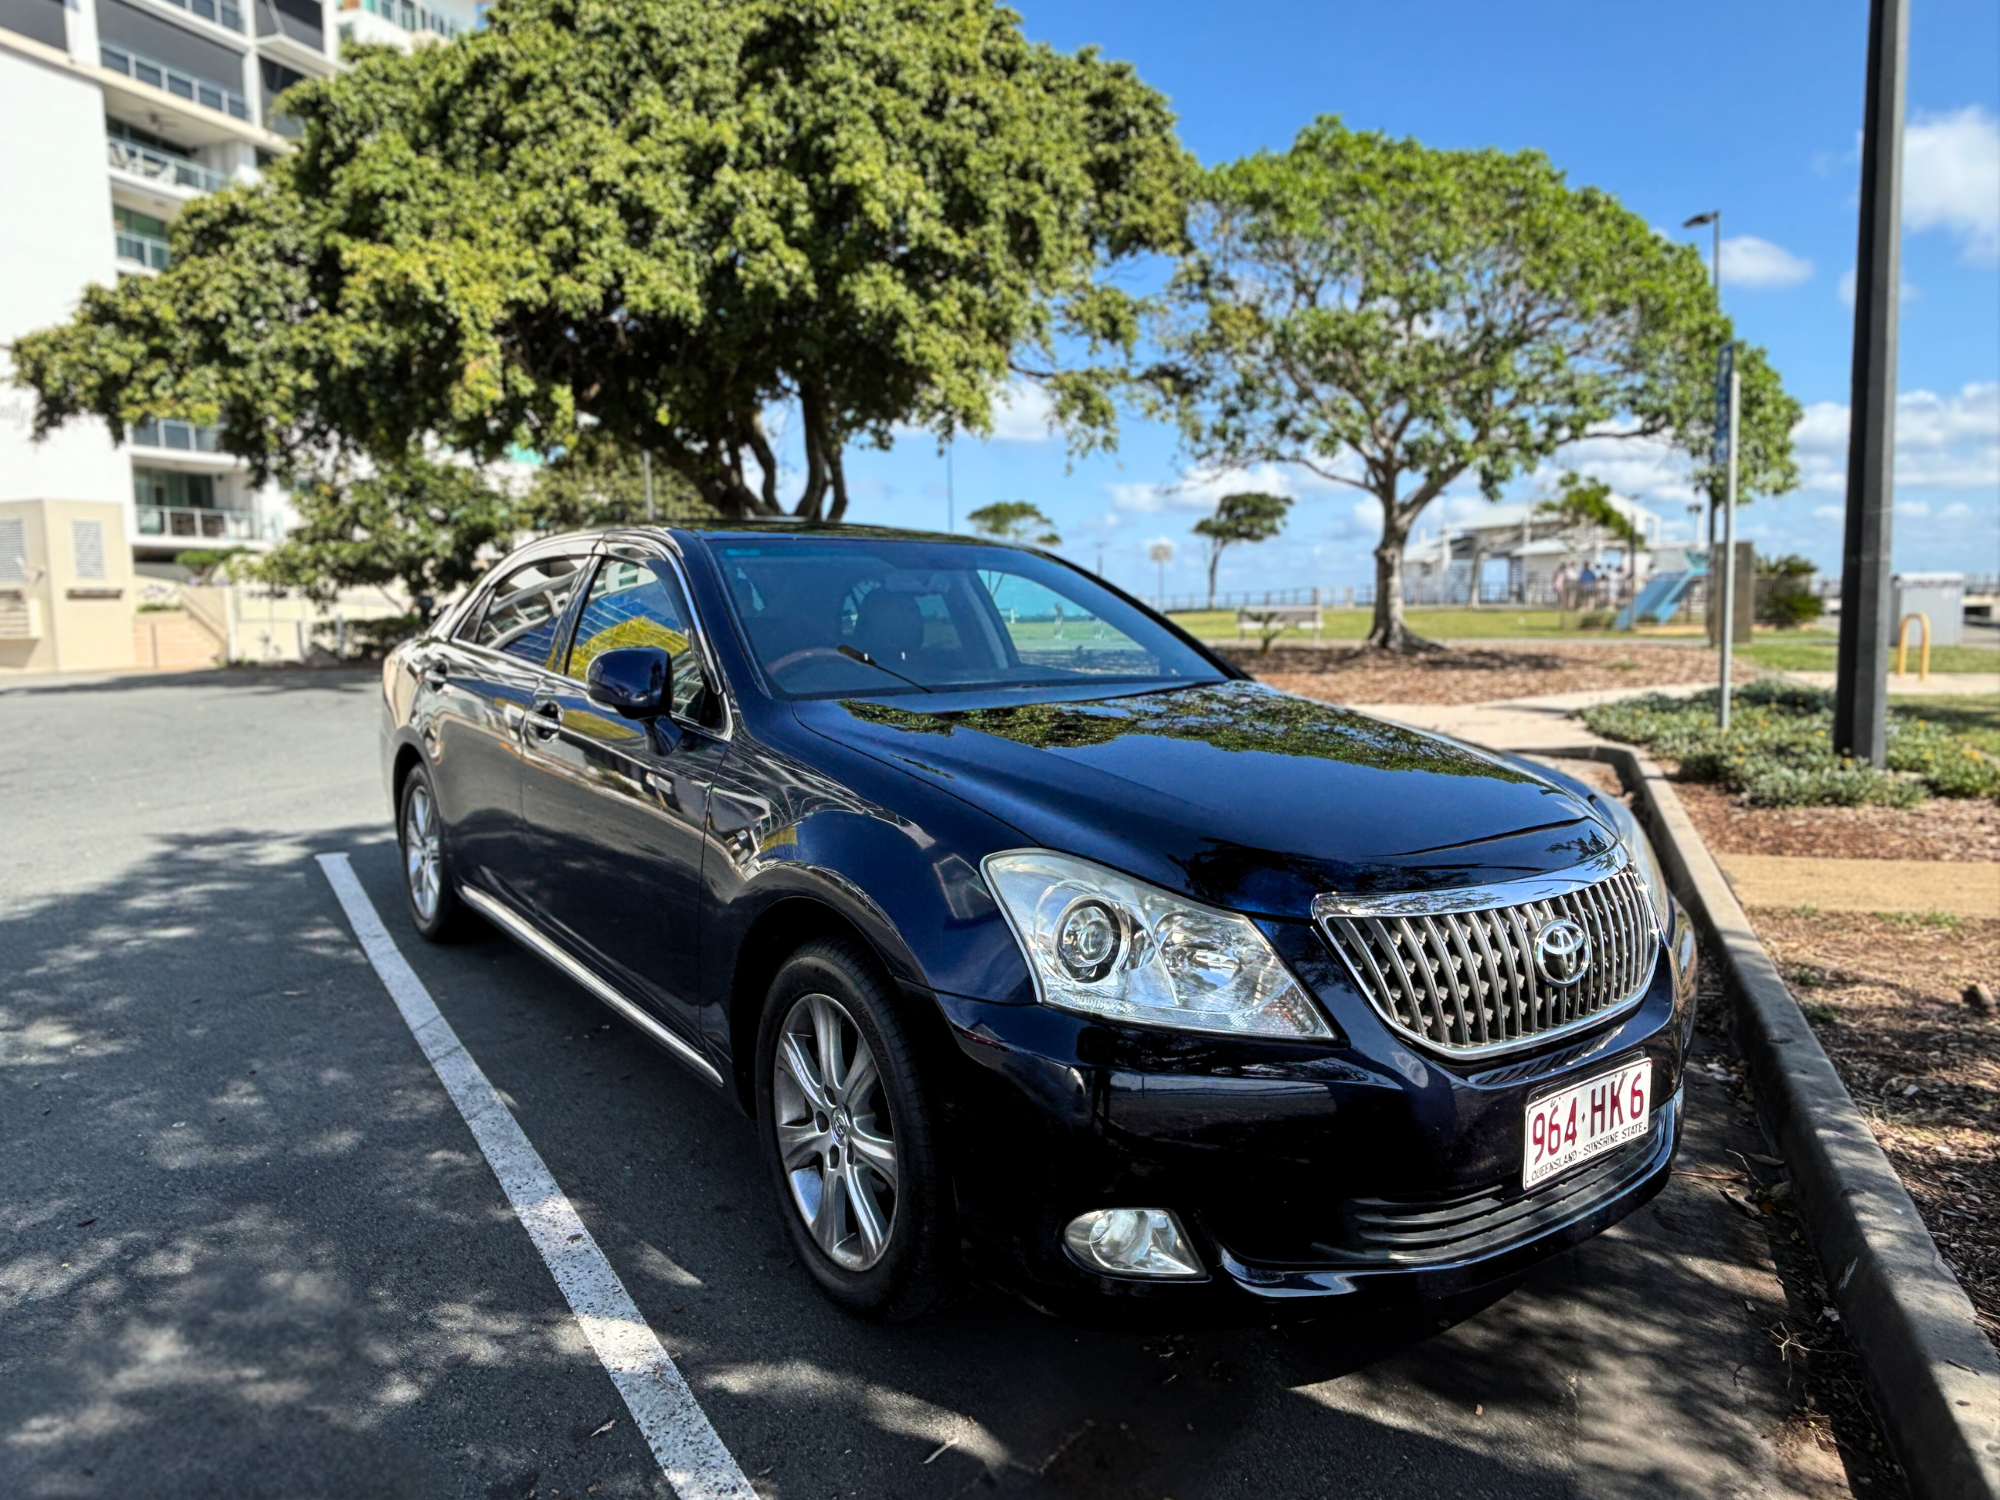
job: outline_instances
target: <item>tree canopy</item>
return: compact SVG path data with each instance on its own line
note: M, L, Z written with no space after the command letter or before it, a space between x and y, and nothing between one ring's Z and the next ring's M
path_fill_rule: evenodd
M1138 328L1134 304L1104 274L1118 260L1179 245L1189 167L1165 101L1123 64L1026 41L1015 13L983 0L512 0L482 30L444 47L354 50L350 69L288 90L285 110L302 125L298 150L269 165L262 181L196 200L174 223L167 271L90 290L70 323L19 340L14 366L37 395L37 432L95 413L119 431L151 415L216 421L259 480L361 455L384 474L440 446L488 462L520 444L546 453L576 446L582 417L617 446L650 452L720 514L839 517L849 501L841 455L855 441L886 446L896 423L987 432L995 397L1020 374L1042 380L1080 443L1108 440L1114 408L1096 375L1057 364L1058 341L1128 347ZM784 496L772 412L782 409L804 452L795 493Z
M966 518L977 533L1002 541L1017 543L1032 541L1038 545L1054 547L1062 541L1052 521L1034 503L1022 501L1004 501L993 503L970 512Z
M1288 497L1257 492L1240 492L1223 496L1212 515L1196 522L1191 530L1205 539L1208 551L1207 576L1209 609L1214 609L1217 571L1222 553L1231 545L1259 543L1277 535L1281 531L1292 500Z
M1284 153L1263 152L1206 173L1196 190L1191 243L1170 287L1159 360L1140 377L1153 408L1177 418L1189 456L1211 470L1283 462L1373 494L1384 510L1371 644L1398 649L1421 645L1402 622L1402 554L1414 519L1454 481L1470 475L1488 497L1571 442L1605 436L1663 439L1691 455L1705 484L1716 354L1731 334L1694 249L1665 241L1604 191L1572 188L1539 152L1445 151L1348 129L1335 117L1321 117ZM1738 347L1743 380L1743 491L1775 492L1796 482L1788 434L1799 412L1758 349Z

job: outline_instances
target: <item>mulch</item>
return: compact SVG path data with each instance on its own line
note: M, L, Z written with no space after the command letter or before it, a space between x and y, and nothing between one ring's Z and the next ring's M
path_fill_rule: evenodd
M1675 791L1711 852L1835 859L1887 859L1985 863L2000 862L2000 805L1986 798L1932 798L1909 810L1877 806L1851 807L1758 808L1746 805L1741 796L1714 785L1676 779Z
M1467 704L1589 690L1660 687L1717 681L1719 654L1703 648L1624 642L1581 644L1564 642L1528 647L1458 646L1407 657L1363 650L1274 646L1268 655L1259 655L1254 646L1222 648L1233 661L1270 685L1295 695L1342 703L1382 703ZM1739 682L1756 675L1754 666L1739 659L1734 668Z
M1976 982L2000 993L2000 921L1806 913L1759 909L1751 918L1844 1082L1918 1207L1945 1260L1966 1290L1989 1338L2000 1344L2000 1100L2000 1014L1982 1015L1962 999L1963 990Z

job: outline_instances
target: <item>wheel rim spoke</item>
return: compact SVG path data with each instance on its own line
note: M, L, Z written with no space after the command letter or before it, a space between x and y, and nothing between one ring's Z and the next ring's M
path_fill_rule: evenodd
M822 1153L826 1136L810 1122L792 1124L780 1123L777 1128L782 1163L788 1172L798 1169Z
M894 1141L874 1133L861 1122L857 1122L848 1137L847 1147L852 1156L872 1170L893 1190L899 1186L899 1171L897 1147Z
M879 1073L871 1050L865 1041L857 1041L856 1056L841 1083L840 1100L852 1111L864 1102L869 1092L879 1082Z
M879 1258L887 1243L888 1231L873 1196L873 1192L858 1169L842 1172L844 1194L870 1261Z
M778 1063L797 1085L809 1105L815 1109L826 1110L831 1106L819 1076L800 1039L789 1031L782 1039L779 1050Z
M823 1173L819 1212L811 1224L815 1240L826 1253L840 1260L837 1248L842 1237L841 1223L848 1200L848 1190L844 1175L836 1172Z
M839 1086L845 1072L841 1017L830 1002L820 995L809 999L810 1012L815 1035L816 1060L824 1096L836 1104L843 1096Z

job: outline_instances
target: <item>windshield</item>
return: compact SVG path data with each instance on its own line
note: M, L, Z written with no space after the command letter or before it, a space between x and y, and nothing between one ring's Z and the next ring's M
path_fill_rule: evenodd
M1181 684L1222 681L1224 673L1154 619L1076 571L1034 554L993 546L896 540L809 538L710 542L751 648L771 683L786 696L801 698L1088 684Z

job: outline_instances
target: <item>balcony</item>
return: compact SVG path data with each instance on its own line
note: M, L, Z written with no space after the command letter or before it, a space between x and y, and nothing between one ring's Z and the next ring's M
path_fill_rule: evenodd
M277 540L276 519L262 517L252 510L158 506L141 504L135 507L136 533L140 544L221 542L242 543Z
M170 452L201 454L219 454L220 427L197 425L176 419L148 420L137 424L131 430L130 441L136 446L155 448Z
M157 236L120 229L115 236L117 258L121 261L154 271L165 270L170 262L168 241Z
M197 195L219 191L229 184L230 178L195 161L114 137L107 137L107 160L112 169L157 187L185 190Z
M232 0L191 0L167 0L167 2L204 19L240 33L245 30L242 12Z
M240 93L210 80L200 79L127 49L105 43L100 45L100 59L104 68L175 96L230 115L247 123L251 118L246 97Z

